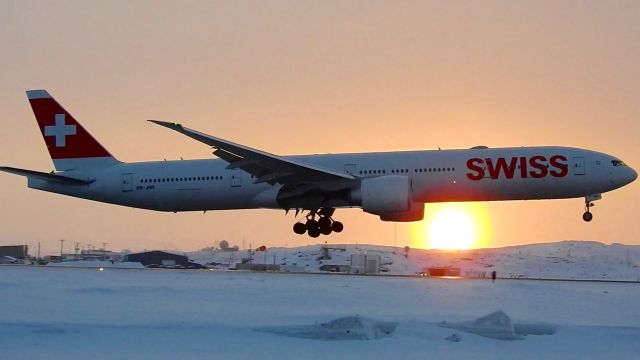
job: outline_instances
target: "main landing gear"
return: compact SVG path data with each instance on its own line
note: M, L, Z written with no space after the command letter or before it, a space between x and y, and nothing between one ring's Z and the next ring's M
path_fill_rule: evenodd
M331 208L323 208L318 211L311 211L306 217L306 222L297 222L293 227L293 231L297 234L302 235L306 232L310 237L315 238L319 237L321 235L329 235L333 232L340 233L344 227L341 222L333 220L332 217L335 209ZM316 221L316 215L318 215L318 219Z
M585 211L583 214L583 219L585 222L589 222L593 219L593 215L590 211L590 208L594 206L594 205L593 201L601 199L601 194L592 194L594 195L589 195L585 197Z

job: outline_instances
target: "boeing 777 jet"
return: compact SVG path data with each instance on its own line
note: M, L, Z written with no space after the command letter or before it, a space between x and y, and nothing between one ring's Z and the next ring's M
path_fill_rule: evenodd
M584 149L556 146L495 148L477 146L470 149L384 152L289 156L279 156L193 130L179 124L156 120L148 121L178 132L214 148L215 159L126 163L118 160L45 90L29 90L27 96L55 168L51 173L8 167L0 167L3 171L27 177L29 188L131 207L170 212L265 208L306 213L303 221L295 223L292 231L314 237L343 231L343 224L333 218L335 209L357 207L386 221L409 222L423 219L425 203L448 202L585 198L583 220L591 222L593 201L601 199L601 194L624 186L637 179L637 173L618 158L604 153Z

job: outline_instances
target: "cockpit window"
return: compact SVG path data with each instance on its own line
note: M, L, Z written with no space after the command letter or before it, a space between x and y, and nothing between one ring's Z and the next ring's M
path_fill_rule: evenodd
M622 166L626 166L626 165L623 161L619 160L612 160L611 162L613 166L617 167Z

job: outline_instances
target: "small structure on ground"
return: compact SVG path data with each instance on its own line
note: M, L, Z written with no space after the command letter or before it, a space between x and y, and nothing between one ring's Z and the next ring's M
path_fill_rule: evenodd
M28 246L26 245L11 245L7 246L0 246L0 256L7 256L12 257L18 259L26 259L28 256Z
M220 250L225 251L238 251L239 249L238 245L231 247L228 241L226 240L222 240L221 242L220 240L219 246Z
M360 274L375 275L379 274L380 270L381 259L380 255L355 254L351 254L351 273L356 274Z
M187 256L161 251L150 251L146 252L136 253L126 255L124 259L125 262L140 262L146 267L182 267L187 268L195 264L190 263Z
M456 267L447 266L443 267L432 267L428 268L426 272L431 276L438 277L459 277L461 272L460 268Z
M237 263L235 269L238 270L261 271L279 272L280 270L280 265L276 264L251 263L246 262L244 263Z
M319 267L320 272L321 271L331 272L338 273L349 273L351 270L351 265L346 263L343 261L328 261Z

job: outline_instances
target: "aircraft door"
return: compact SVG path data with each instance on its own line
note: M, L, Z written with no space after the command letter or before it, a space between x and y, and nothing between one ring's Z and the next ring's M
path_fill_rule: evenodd
M133 189L133 177L132 173L126 173L122 175L122 182L121 180L122 187L122 191L125 192L131 192Z
M230 180L230 186L233 187L241 187L242 183L242 170L230 170L229 176Z
M347 173L351 175L356 176L357 172L357 165L355 164L345 164L344 168L346 173Z
M574 175L585 175L585 161L584 157L574 157L573 160L573 167Z

